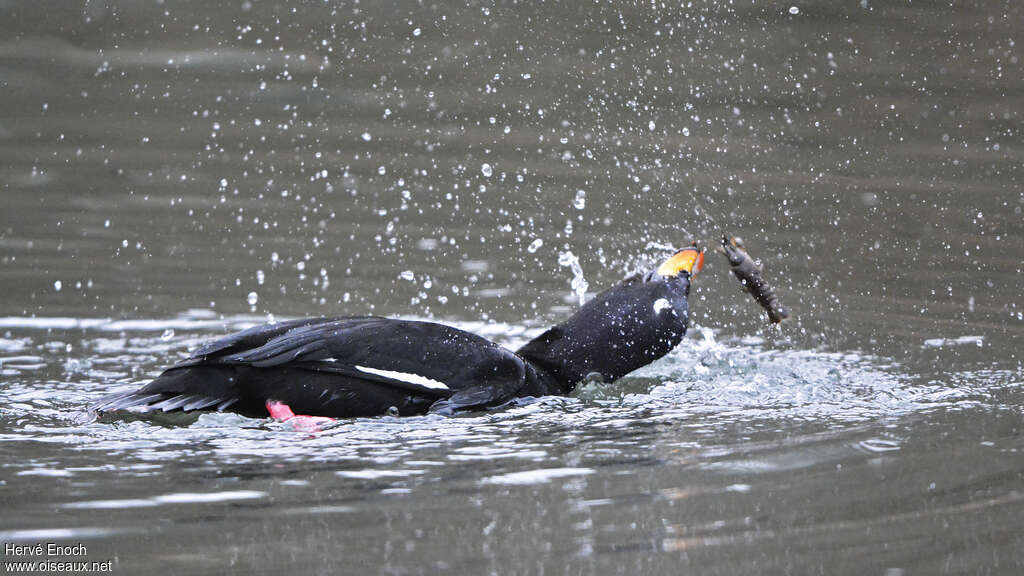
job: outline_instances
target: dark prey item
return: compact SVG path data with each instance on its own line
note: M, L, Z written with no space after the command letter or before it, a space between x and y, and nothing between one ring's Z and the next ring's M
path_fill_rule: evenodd
M763 278L761 268L745 250L742 242L739 238L731 237L724 235L722 239L723 250L729 261L732 272L741 282L753 297L765 310L772 323L778 323L790 316L789 310L783 306L775 292Z

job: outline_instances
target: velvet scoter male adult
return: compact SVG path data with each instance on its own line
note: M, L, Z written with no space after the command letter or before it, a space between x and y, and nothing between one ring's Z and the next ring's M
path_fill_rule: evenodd
M105 397L90 407L97 412L128 411L134 412L214 410L228 410L254 416L287 418L294 413L312 416L345 417L435 412L444 414L496 406L520 397L568 394L593 372L609 383L667 354L681 341L688 327L688 298L691 278L703 265L703 252L694 246L679 251L653 271L634 274L594 297L563 323L550 328L515 352L470 333L438 323L371 317L320 318L293 320L254 327L202 346L191 357L171 367L142 388Z

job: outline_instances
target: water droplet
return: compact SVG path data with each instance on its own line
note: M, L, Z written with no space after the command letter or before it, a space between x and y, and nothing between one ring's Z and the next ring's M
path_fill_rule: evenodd
M168 341L172 339L175 335L175 331L172 329L165 329L161 335L161 341Z
M247 301L251 306L255 306L257 304L258 300L258 294L254 291L248 293L247 297Z
M60 291L62 290L62 283L60 280L56 280L53 285L55 290L59 292Z
M482 175L488 178L492 176L493 172L492 166L488 163L483 163L480 168Z
M791 6L789 9L789 13L792 15L796 15L799 14L800 10L797 6Z
M412 281L415 279L415 275L413 271L409 270L406 270L401 272L399 276L404 280L408 281Z
M577 190L573 205L576 209L581 210L585 209L586 199L586 191L582 190Z
M656 123L652 120L650 121L649 122L648 127L650 131L654 131L656 127Z
M589 286L588 282L585 280L582 268L577 257L570 251L559 253L558 260L559 266L567 266L571 269L573 276L571 283L571 287L576 294L582 307L585 301L585 293Z
M543 245L543 239L537 238L532 241L527 248L529 253L536 253Z
M263 285L265 281L265 275L264 271L260 270L257 270L256 275L256 277L258 285Z
M421 29L417 27L417 28L414 29L412 33L414 37L417 37L421 35Z
M372 136L369 132L365 132L361 134L361 139L366 142L370 142L372 140Z

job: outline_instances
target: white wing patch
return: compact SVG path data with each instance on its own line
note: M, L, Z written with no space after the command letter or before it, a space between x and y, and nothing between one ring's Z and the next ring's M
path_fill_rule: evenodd
M656 314L660 314L662 310L667 309L671 309L672 307L671 303L667 299L663 298L660 298L655 301L653 305L653 309Z
M433 389L444 390L449 390L448 386L441 382L418 374L387 370L365 367L356 365L355 368L360 371L392 379Z

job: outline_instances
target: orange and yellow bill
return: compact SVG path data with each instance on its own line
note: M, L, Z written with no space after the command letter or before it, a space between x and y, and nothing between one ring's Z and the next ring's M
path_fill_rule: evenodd
M657 268L657 273L663 276L675 276L684 271L693 276L702 269L704 260L704 252L695 246L685 248L677 252Z

